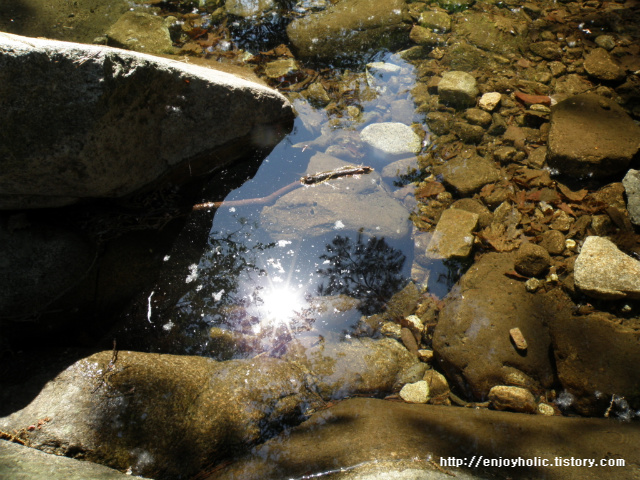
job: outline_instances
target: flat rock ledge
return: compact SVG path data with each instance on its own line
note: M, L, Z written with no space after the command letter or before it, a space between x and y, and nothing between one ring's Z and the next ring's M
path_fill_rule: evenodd
M620 251L614 243L604 237L590 236L585 240L580 253L576 260L574 273L576 286L586 294L593 297L603 299L620 299L625 298L640 299L640 262Z
M102 46L79 44L0 33L0 94L3 104L0 116L0 209L53 207L73 204L84 198L121 197L168 177L175 183L219 168L253 152L273 148L292 125L293 113L291 106L283 96L265 86L219 71L154 56Z

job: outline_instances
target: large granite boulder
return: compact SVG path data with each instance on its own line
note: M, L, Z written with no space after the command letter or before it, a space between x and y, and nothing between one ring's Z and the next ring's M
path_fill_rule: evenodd
M46 452L80 458L132 473L160 479L191 477L208 464L239 453L279 431L283 427L303 420L308 408L322 405L325 401L361 394L371 395L389 393L419 361L395 340L359 338L337 342L324 339L306 348L298 341L282 359L262 355L255 358L220 362L205 357L165 355L125 351L103 351L78 361L50 380L28 406L0 420L0 431L19 432L19 437L30 446ZM28 389L31 385L26 384L10 388ZM25 428L40 420L37 428Z
M611 175L625 170L640 147L640 129L621 107L611 100L594 94L581 94L569 98L557 104L552 111L550 125L547 161L550 167L558 169L560 173L577 176L585 176L592 175L601 177Z
M77 362L54 378L27 407L0 420L0 430L7 431L19 430L40 419L49 419L38 429L28 432L26 439L29 445L49 453L81 458L132 473L157 478L174 478L193 475L206 463L254 443L269 429L301 415L303 406L315 399L305 387L305 378L300 369L281 360L270 358L218 362L202 357L162 355L123 351L115 353L104 351Z
M287 28L288 37L300 57L306 58L333 59L343 57L349 61L352 54L373 49L390 48L401 45L408 40L411 22L405 0L343 0L321 12L311 14L293 21Z
M87 198L118 197L129 194L171 175L174 182L219 168L251 152L273 147L289 127L293 114L289 103L279 94L265 87L222 72L179 62L111 48L0 34L0 96L4 100L0 117L0 208L6 209L62 206Z

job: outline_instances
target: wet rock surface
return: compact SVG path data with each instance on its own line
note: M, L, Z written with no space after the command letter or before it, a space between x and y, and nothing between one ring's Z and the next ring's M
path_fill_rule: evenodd
M89 478L96 480L125 480L129 478L137 479L142 477L127 475L107 467L90 462L68 458L63 456L46 454L38 450L7 441L0 441L0 472L4 478L9 478L13 480L30 480L38 478L47 478L51 480L81 480Z
M287 35L299 55L305 58L334 58L336 54L345 55L352 54L376 48L391 47L404 43L408 37L410 25L405 22L409 19L405 2L401 0L364 2L360 0L347 0L334 5L319 13L314 13L293 21L287 28Z
M619 424L612 430L612 421L604 419L562 418L427 405L411 405L371 399L349 399L323 412L289 432L271 440L258 448L256 454L242 459L212 474L209 479L275 479L297 477L313 472L333 472L332 477L341 479L404 478L437 479L452 478L484 478L488 475L500 478L525 478L540 477L556 479L601 478L607 471L621 478L634 478L638 469L632 464L638 456L634 440L640 436L637 424ZM554 456L584 458L589 451L599 458L597 452L608 451L617 458L626 458L628 467L620 468L532 467L501 469L460 469L440 466L440 458L481 455L485 458L531 458L538 455L548 459L550 449ZM397 471L409 472L413 475L395 477ZM338 471L342 465L350 468ZM309 445L317 446L310 452ZM425 452L432 456L425 459Z
M500 254L492 253L484 256L461 278L458 289L454 289L446 300L433 335L433 348L440 365L461 390L479 400L485 400L491 388L497 385L507 385L523 387L534 390L551 387L554 379L553 367L548 357L550 339L546 324L550 317L559 313L554 310L554 300L540 295L532 295L526 291L524 284L504 275L513 268L514 254ZM527 338L528 347L526 353L519 351L512 342L509 331L517 326Z

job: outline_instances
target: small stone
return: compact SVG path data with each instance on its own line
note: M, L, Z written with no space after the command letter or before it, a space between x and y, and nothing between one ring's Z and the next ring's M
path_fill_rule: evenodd
M514 161L518 152L516 148L509 146L504 146L496 149L493 153L493 159L503 164L510 163Z
M522 275L529 277L534 277L542 275L549 267L551 263L551 259L546 249L539 245L527 242L522 244L516 255L515 266L515 270Z
M444 74L438 85L438 95L442 103L449 104L457 108L461 108L474 105L476 101L476 97L479 92L476 83L476 79L470 74L466 72L456 71L449 71Z
M414 315L410 315L400 320L400 324L404 327L408 328L415 335L421 336L424 329L424 326L422 321L418 316Z
M527 291L531 293L535 293L542 285L543 281L534 277L528 279L525 283L525 287Z
M266 11L272 8L275 4L274 0L226 0L225 5L226 12L230 14L241 17L250 17Z
M418 356L419 360L423 362L428 363L432 361L434 356L433 350L423 349L419 349L418 352Z
M476 228L479 217L477 214L462 210L449 208L443 212L437 225L426 251L427 257L434 258L466 258L471 252L474 239L472 232Z
M600 36L596 37L595 42L598 46L608 51L610 51L614 48L616 47L616 41L614 37L610 35L598 35Z
M450 130L453 123L453 117L450 113L442 112L429 112L426 117L427 123L431 132L437 135L444 135L448 134Z
M364 128L361 133L361 139L377 153L387 156L395 156L415 154L419 152L421 148L421 143L420 139L412 129L406 125L394 122L372 124Z
M484 110L488 112L492 112L499 105L501 101L501 94L498 92L489 92L482 95L478 103L479 107Z
M470 125L468 122L458 121L454 122L453 129L454 133L466 144L478 144L482 141L485 131L481 126L475 125Z
M488 397L493 407L498 410L507 410L525 413L534 413L537 409L537 404L533 395L529 390L520 387L506 386L494 386L489 392Z
M291 58L286 58L273 61L266 64L265 69L265 75L269 78L276 79L284 76L289 75L297 71L298 69L295 59Z
M402 327L394 322L385 322L380 329L381 335L398 340L401 340L401 331Z
M470 108L465 111L465 117L469 123L480 126L486 128L491 124L492 120L492 116L487 112L481 109L477 108Z
M429 29L415 24L411 30L409 36L410 40L418 45L422 45L432 47L444 42L443 39L435 33Z
M537 409L537 413L543 415L547 416L551 416L555 415L555 411L553 407L550 405L546 403L541 402L538 406Z
M617 64L606 50L602 48L597 48L592 51L585 57L584 64L584 68L589 75L599 80L606 81L623 81L626 77L624 69Z
M308 87L303 93L306 99L313 104L318 106L323 107L329 104L331 100L323 85L319 82L315 82Z
M534 54L547 60L559 60L562 56L562 51L556 42L550 41L540 41L542 42L531 43L529 47Z
M399 393L400 396L405 402L410 403L425 404L428 402L430 393L429 390L429 386L427 382L423 380L416 382L407 384L403 386Z
M528 345L524 336L518 327L509 330L510 336L518 350L523 351L527 350Z
M542 233L542 239L539 245L546 249L551 255L559 255L564 251L565 247L565 238L561 231L555 230L549 230Z
M560 210L553 215L552 220L549 226L551 229L556 230L563 232L568 232L573 224L575 220L564 211Z
M417 356L418 354L418 345L414 334L408 328L404 327L401 330L401 338L402 342L409 352L410 352Z
M430 29L437 31L441 33L447 33L451 28L451 19L448 14L444 12L434 11L425 11L420 14L419 23L422 27Z
M434 174L443 176L444 183L452 187L462 196L470 196L481 189L484 185L498 181L500 178L500 172L493 162L480 156L474 156L469 158L457 157L450 160L440 167L434 168Z
M426 371L424 375L423 380L427 382L429 389L429 397L435 397L448 395L450 391L449 385L445 377L440 373L432 369Z

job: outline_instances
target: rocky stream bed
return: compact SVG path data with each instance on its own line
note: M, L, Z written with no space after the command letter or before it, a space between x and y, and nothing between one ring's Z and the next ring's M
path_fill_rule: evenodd
M118 478L120 472L154 478L356 478L419 478L636 478L639 474L640 352L640 1L590 1L441 0L199 1L97 2L90 8L61 1L52 9L27 0L0 8L0 29L14 34L107 45L139 53L85 45L69 52L63 44L0 34L1 92L13 99L2 114L1 235L4 244L1 316L0 439L0 475L38 479L37 463L60 477ZM239 297L238 277L282 269L288 253L261 268L255 258L306 243L325 244L318 273L325 281L293 324L259 330L259 313ZM442 468L441 457L473 456L623 459L624 468ZM218 201L258 172L262 158L284 173L258 198L235 198L191 212L192 205ZM86 473L82 468L18 450L24 446L113 468ZM313 185L285 185L347 166L370 169ZM246 214L271 243L242 244L236 240L250 224ZM239 230L214 238L211 224L227 215L239 221ZM319 327L348 320L352 323L326 332ZM157 60L138 53L167 56L176 61Z

